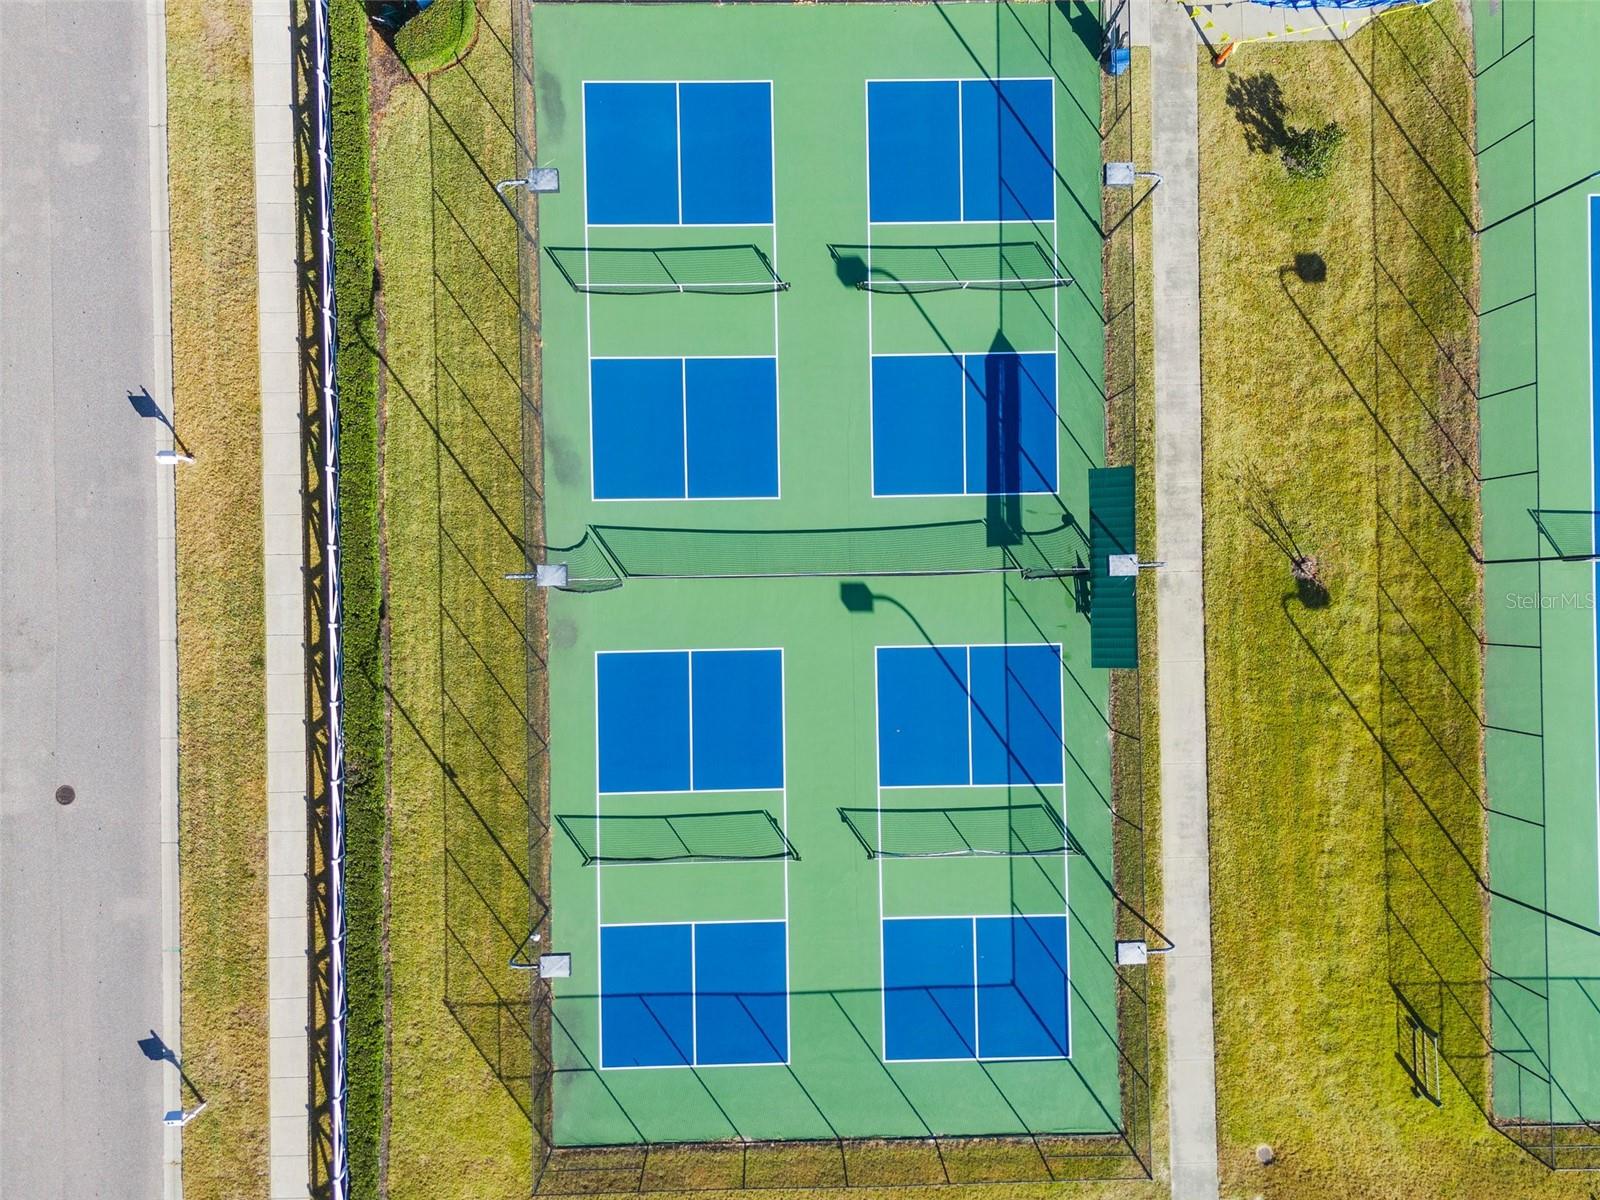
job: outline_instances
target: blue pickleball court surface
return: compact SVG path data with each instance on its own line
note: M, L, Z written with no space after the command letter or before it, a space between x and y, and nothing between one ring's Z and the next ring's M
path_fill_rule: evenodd
M604 793L658 793L733 790L772 790L784 787L783 667L781 650L605 651L596 656L599 792Z
M873 493L877 496L1051 494L1057 490L1059 431L1054 353L995 352L958 355L874 355L871 364Z
M1065 1058L1070 1056L1067 917L1059 915L891 918L883 920L883 1011L886 1060Z
M782 1063L788 1060L788 985L786 924L782 920L602 926L600 975L601 1065L608 1068L737 1065Z
M717 225L765 225L773 221L772 92L768 82L586 82L583 87L586 219L592 226Z
M1012 784L1055 785L1064 781L1060 650L1053 643L994 646L880 647L877 652L877 694L879 781L881 787L994 786Z
M779 496L777 365L775 357L756 356L729 358L606 358L590 360L590 384L594 498L602 500L696 499L765 499Z
M1055 205L1053 81L1046 79L882 80L867 83L870 221L886 223L936 223L970 221L1053 221Z

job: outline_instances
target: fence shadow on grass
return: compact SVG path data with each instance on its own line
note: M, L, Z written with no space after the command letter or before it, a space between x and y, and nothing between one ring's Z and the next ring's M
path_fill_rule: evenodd
M1286 269L1279 274L1283 294L1329 364L1367 413L1375 434L1377 586L1376 703L1364 710L1318 649L1311 631L1286 601L1283 615L1372 740L1381 761L1388 971L1396 1007L1398 1079L1437 1104L1441 1064L1499 1131L1550 1168L1594 1164L1600 1137L1582 1122L1549 1057L1548 1007L1559 980L1498 970L1490 953L1486 915L1542 946L1544 922L1563 920L1489 877L1486 841L1490 831L1520 845L1519 827L1539 836L1541 813L1493 796L1482 777L1484 741L1498 731L1481 699L1485 656L1494 650L1483 614L1482 571L1500 561L1485 551L1477 498L1484 483L1472 413L1481 400L1470 349L1480 314L1470 257L1461 250L1475 234L1469 195L1438 138L1461 137L1468 114L1451 112L1407 37L1442 37L1442 25L1391 27L1381 20L1367 41L1365 62L1351 45L1339 46L1370 91L1376 148L1372 157L1374 318L1369 356L1341 349L1317 324ZM1401 197L1429 195L1446 218L1425 220ZM1502 733L1537 740L1536 728ZM1573 926L1565 936L1600 936Z
M1479 226L1472 186L1471 63L1437 12L1421 19L1375 21L1365 44L1339 44L1372 97L1373 384L1363 400L1385 452L1377 456L1377 711L1368 727L1382 752L1388 971L1396 1005L1397 1059L1417 1094L1441 1101L1425 1060L1431 1054L1501 1133L1550 1168L1600 1165L1600 1131L1582 1123L1580 1108L1564 1090L1549 1034L1551 997L1563 987L1538 953L1553 921L1567 938L1600 938L1543 908L1545 895L1522 895L1517 881L1490 875L1489 838L1495 839L1499 862L1543 841L1543 807L1511 793L1495 795L1483 773L1488 738L1512 738L1538 745L1538 724L1511 729L1485 700L1484 671L1497 669L1495 654L1540 652L1494 642L1484 608L1485 573L1523 547L1484 544L1481 499L1487 485L1476 432L1483 403L1474 355L1482 312L1470 243L1496 221Z
M434 76L410 79L427 103L427 177L432 226L432 381L405 380L385 361L390 392L427 431L436 461L429 487L438 542L435 629L439 647L433 682L437 703L416 712L391 692L392 711L432 760L439 790L442 845L440 956L443 1008L525 1120L536 1129L547 1106L548 1061L534 1017L536 980L510 964L545 918L535 850L547 833L538 762L544 743L537 682L543 670L540 600L503 576L528 562L539 526L537 461L527 459L529 413L536 415L524 353L524 279L513 268L531 242L527 216L494 187L527 159L511 100L531 83L510 43L525 40L525 29L501 30L480 7L478 40L466 58ZM508 218L503 226L483 217L483 205ZM513 81L501 98L501 73Z

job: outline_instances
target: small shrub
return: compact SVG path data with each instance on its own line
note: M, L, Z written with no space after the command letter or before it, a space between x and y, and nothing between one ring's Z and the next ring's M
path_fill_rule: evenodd
M1320 127L1292 127L1288 129L1282 145L1281 155L1289 176L1294 179L1322 179L1329 173L1338 150L1346 136L1346 130L1335 121Z
M477 25L477 11L471 0L434 0L433 4L407 20L393 38L394 50L415 75L423 75L438 71L451 65L466 53L475 38Z

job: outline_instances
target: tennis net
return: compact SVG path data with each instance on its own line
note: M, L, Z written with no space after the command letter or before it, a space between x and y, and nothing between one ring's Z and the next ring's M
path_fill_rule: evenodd
M1049 289L1069 286L1074 280L1038 241L1025 240L1012 242L933 245L831 245L838 274L862 291L908 294L956 290L1004 291Z
M1556 557L1566 560L1581 560L1597 557L1596 530L1600 514L1592 510L1570 510L1534 509L1529 511L1545 540L1554 550Z
M547 247L547 253L564 279L575 291L616 295L678 293L727 294L755 294L786 290L790 284L778 276L766 254L754 244L678 247Z
M867 576L1017 572L1030 579L1088 572L1089 544L1081 529L1071 520L1037 531L1020 530L1002 522L978 519L958 522L847 528L758 530L612 526L594 526L573 550L583 561L585 574L605 574L593 555L599 549L621 578L731 578L813 576Z
M1076 853L1080 852L1058 815L1047 804L1036 804L971 807L949 806L904 809L870 808L839 808L839 815L871 858L915 858L997 856L1015 857Z
M800 858L775 819L766 809L693 813L628 815L614 814L556 814L556 822L583 857L585 866L600 863L633 863L687 861L738 861Z

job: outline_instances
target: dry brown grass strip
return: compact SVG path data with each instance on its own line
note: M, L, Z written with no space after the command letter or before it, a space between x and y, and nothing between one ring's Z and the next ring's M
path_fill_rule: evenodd
M247 0L175 0L167 8L174 408L175 430L197 461L179 470L177 496L181 905L184 1070L210 1103L205 1115L185 1129L183 1183L189 1200L266 1196L268 1182L265 711L260 412L258 382L250 5Z

